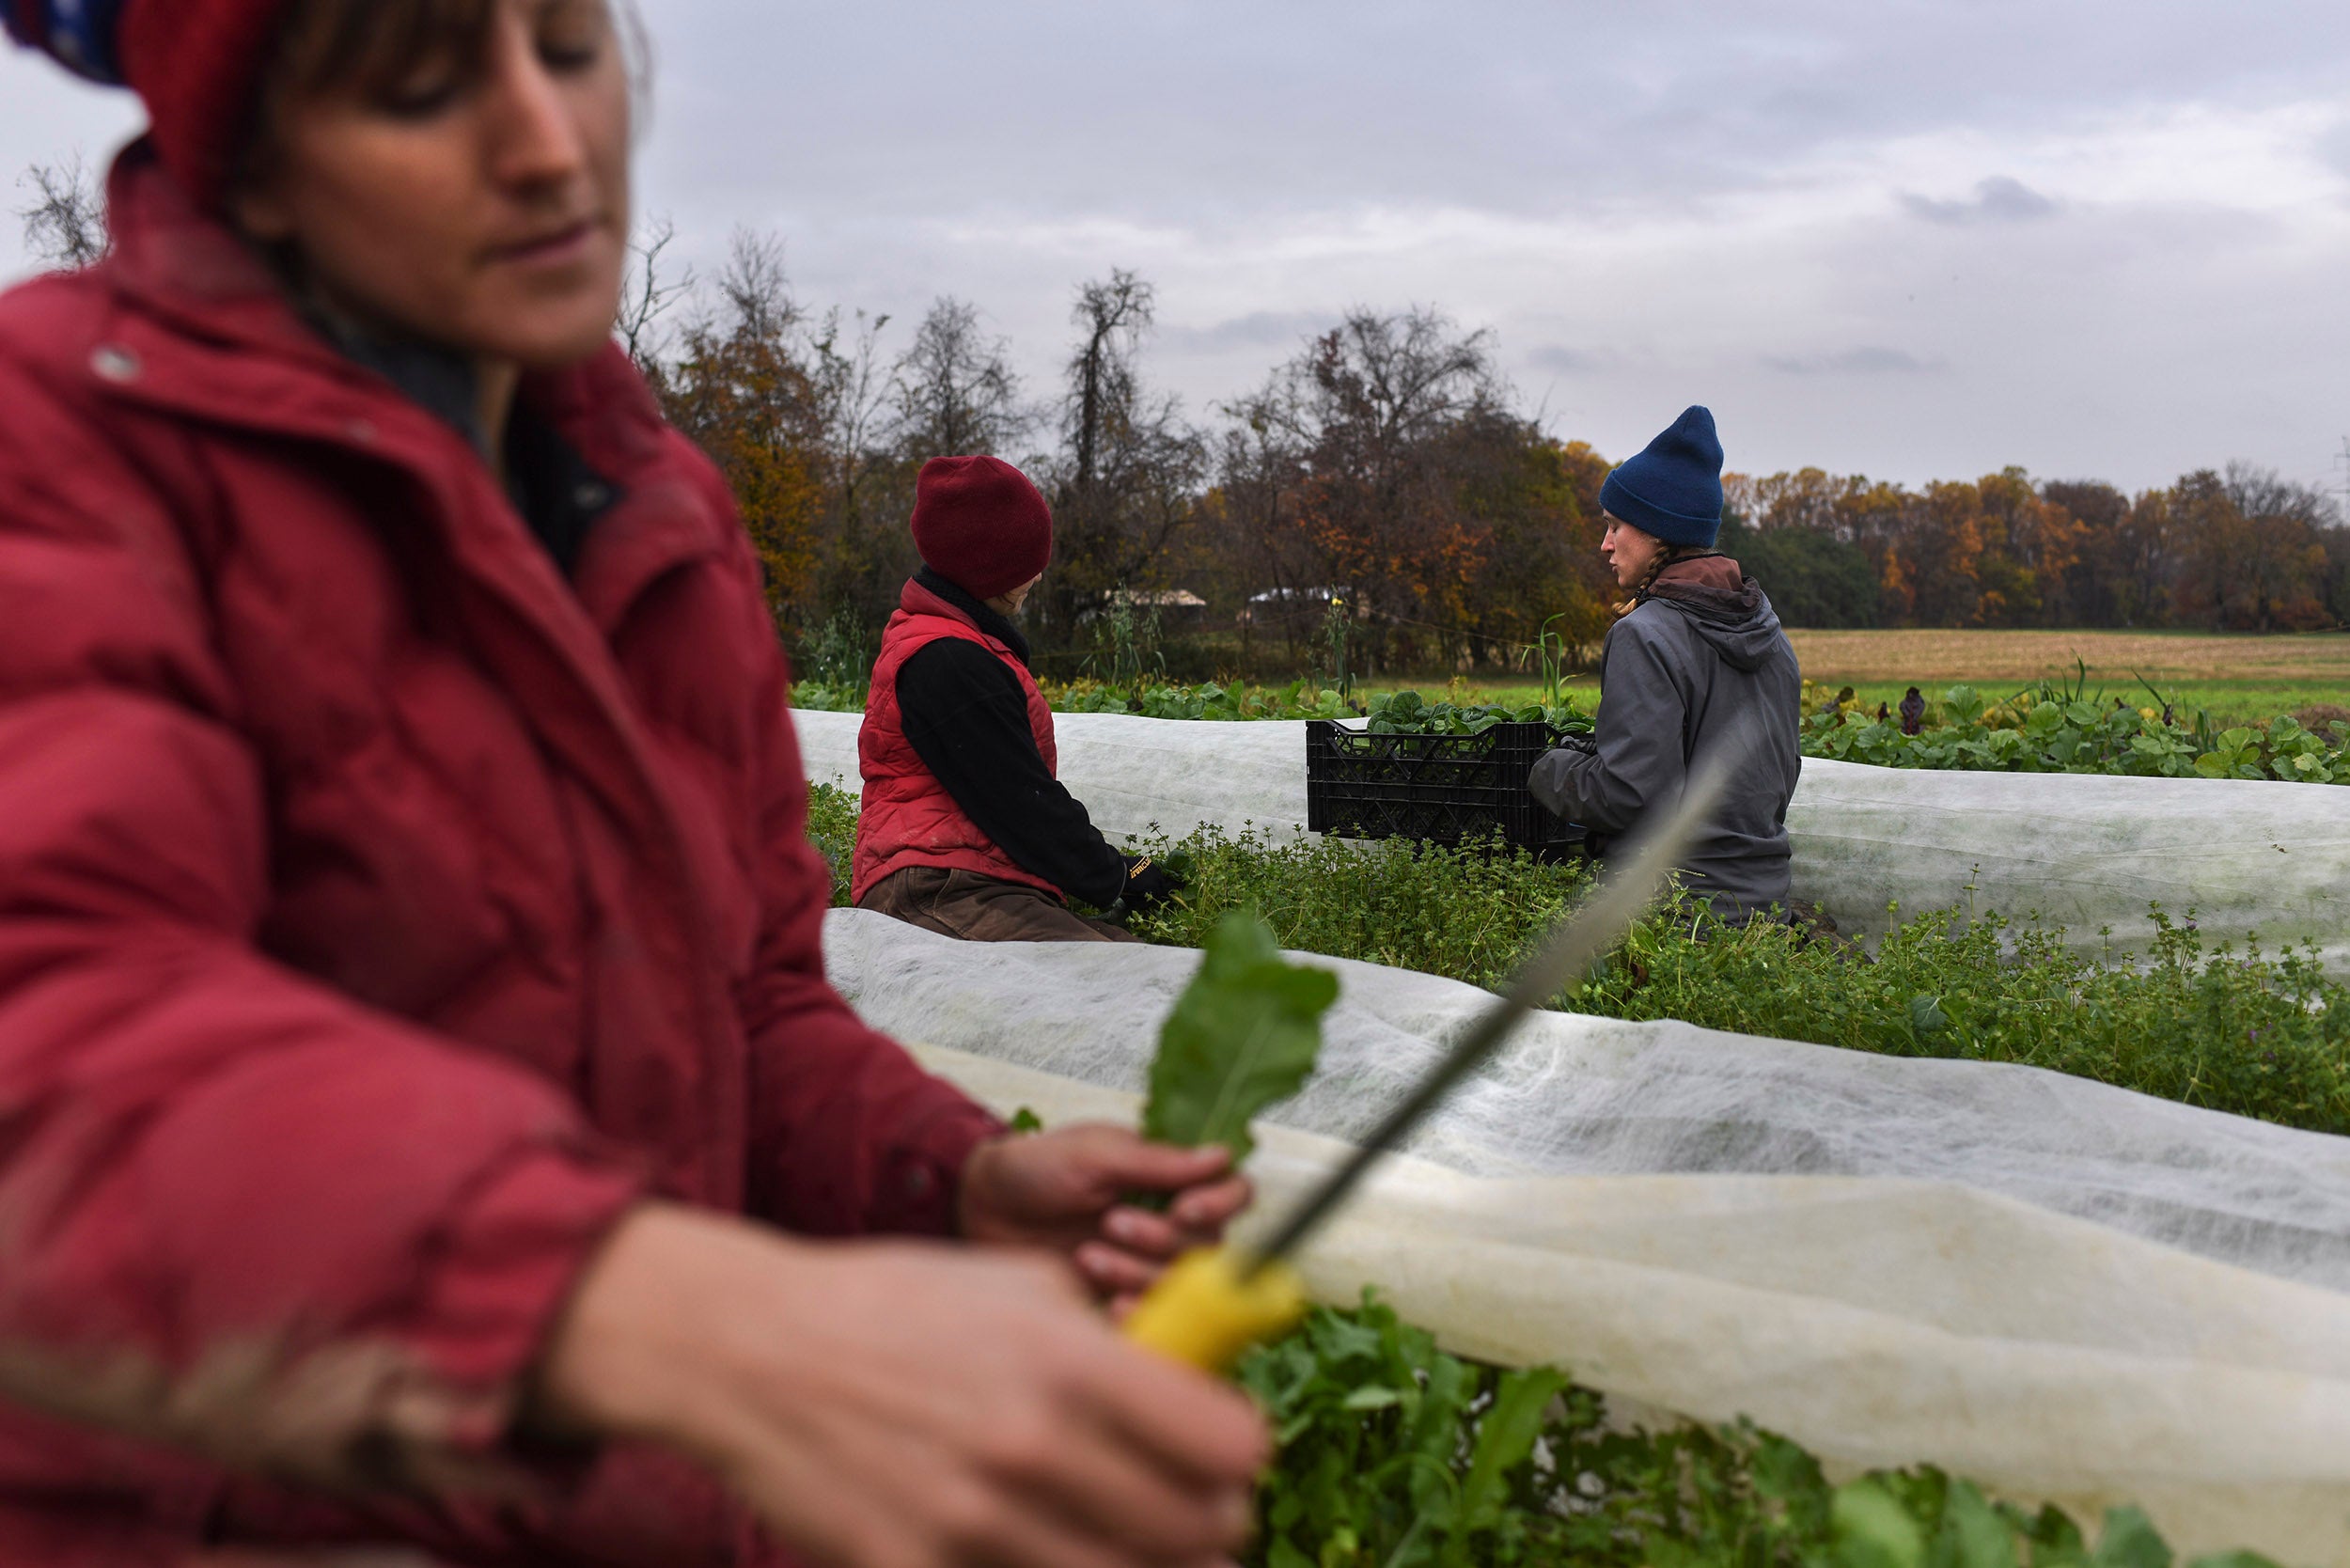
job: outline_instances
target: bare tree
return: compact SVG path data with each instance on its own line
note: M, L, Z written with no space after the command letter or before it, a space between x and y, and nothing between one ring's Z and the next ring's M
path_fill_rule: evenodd
M1105 415L1122 414L1135 402L1136 361L1141 337L1155 321L1154 289L1132 272L1118 269L1107 281L1082 285L1073 319L1086 334L1070 366L1071 384L1067 410L1075 459L1075 488L1081 498L1089 494L1097 478L1099 452Z
M1007 340L986 337L976 306L951 297L941 297L918 326L913 344L894 368L895 436L901 452L913 461L944 455L999 454L1011 447L1033 424L1033 416L1021 403L1018 377L1009 365Z
M35 200L18 211L26 248L39 260L60 269L78 270L98 262L110 247L102 190L77 154L57 165L36 165L20 178L20 184L31 187Z
M841 516L852 525L861 520L859 487L869 470L886 458L880 442L893 391L891 377L880 355L880 338L892 318L885 313L875 315L855 311L852 327L837 307L827 313L811 344L812 371L827 435Z
M729 259L715 283L717 308L687 320L674 358L665 366L656 386L670 421L705 449L727 476L745 525L766 569L768 592L781 626L801 626L810 611L825 548L822 403L796 329L803 317L782 266L781 245L770 239L738 232Z
M834 308L808 331L806 359L813 385L822 448L816 456L826 494L827 533L816 580L816 596L838 644L867 644L898 603L903 580L916 566L904 521L911 502L912 470L891 447L896 384L883 345L891 316Z
M1459 625L1466 617L1465 590L1490 528L1465 496L1469 471L1524 436L1524 423L1507 411L1508 390L1494 366L1489 334L1460 331L1434 308L1387 315L1356 308L1339 328L1311 340L1250 405L1253 417L1279 423L1284 446L1307 454L1306 471L1290 522L1315 560L1321 586L1347 588L1343 614L1361 633L1374 658L1413 635L1394 630L1410 622Z
M1210 465L1207 443L1183 418L1177 400L1147 391L1138 366L1141 343L1154 321L1152 287L1129 271L1081 287L1073 318L1081 332L1068 367L1062 411L1063 460L1055 486L1058 564L1045 589L1043 622L1064 641L1075 641L1083 620L1120 592L1167 588L1170 545L1194 518Z
M780 343L805 318L790 285L781 239L739 228L731 238L728 259L715 285L728 315L728 330L747 339Z
M2331 497L2320 490L2286 480L2274 471L2232 461L2224 472L2223 488L2243 521L2233 539L2240 582L2250 602L2247 613L2253 631L2271 632L2285 623L2295 602L2322 603L2328 562L2323 536L2341 517Z
M660 322L682 300L694 294L698 280L690 265L670 279L663 275L663 259L677 237L673 222L665 216L653 221L630 246L634 257L624 286L616 328L626 352L650 380L659 381Z

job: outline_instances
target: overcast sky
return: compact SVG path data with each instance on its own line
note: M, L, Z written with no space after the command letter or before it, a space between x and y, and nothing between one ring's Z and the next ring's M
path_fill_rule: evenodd
M1042 396L1065 352L1073 287L1124 265L1156 283L1162 310L1150 368L1198 413L1238 394L1348 306L1440 305L1465 326L1489 329L1528 410L1621 460L1693 400L1715 407L1733 467L1760 473L1808 464L1913 482L2024 465L2044 478L2103 477L2135 489L2240 457L2334 488L2350 412L2350 8L2335 0L2184 4L2174 0L1612 0L1569 4L1131 0L875 0L823 6L760 0L641 0L657 45L656 105L642 161L642 207L675 217L683 251L713 263L738 225L779 234L803 301L890 312L902 327L944 292L976 301ZM79 151L97 162L137 124L133 108L22 57L0 60L0 172ZM0 227L0 272L23 270L12 223Z

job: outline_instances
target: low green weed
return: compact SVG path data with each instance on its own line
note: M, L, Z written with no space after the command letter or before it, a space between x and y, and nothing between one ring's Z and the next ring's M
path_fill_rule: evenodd
M2178 1102L2332 1134L2350 1134L2350 987L2327 977L2312 953L2206 949L2191 918L2180 923L2156 907L2148 914L2154 932L2144 957L2075 951L2060 928L1941 910L1901 922L1866 962L1769 921L1730 931L1706 918L1653 919L1636 929L1602 976L1565 1000L1570 1009L1633 1020L1677 1019L1728 1031L1793 1039L1888 1055L2025 1063Z
M850 902L849 892L860 803L857 794L833 786L819 784L811 786L807 837L828 863L832 875L832 906L844 907Z
M1528 852L1491 845L1451 849L1396 839L1357 845L1322 837L1277 838L1266 830L1246 828L1238 834L1202 832L1177 842L1161 838L1138 845L1187 884L1181 900L1132 917L1129 927L1149 941L1184 947L1201 947L1226 913L1252 909L1267 921L1286 949L1370 962L1495 986L1511 972L1529 943L1587 892L1590 875L1582 862L1539 862Z
M1794 1443L1748 1424L1650 1433L1611 1428L1603 1397L1551 1369L1502 1372L1452 1357L1369 1293L1356 1311L1317 1310L1295 1335L1252 1354L1239 1373L1275 1426L1279 1458L1259 1498L1260 1530L1247 1568L2172 1568L2175 1555L2138 1509L2111 1510L2093 1549L2072 1519L2052 1508L2027 1513L1933 1467L1877 1472L1831 1487L1817 1459ZM2200 1560L2187 1568L2262 1568L2266 1559L2236 1554Z
M2350 1135L2350 986L2328 977L2312 953L2206 949L2195 925L2150 909L2154 935L2146 957L2075 951L2059 927L1942 910L1904 920L1881 942L1873 961L1776 921L1728 929L1707 916L1661 914L1637 927L1596 979L1559 1000L1561 1009L1637 1021L1676 1019L1707 1027L1893 1055L2025 1063L2196 1105L2323 1132ZM1161 841L1142 847L1194 876L1181 902L1135 917L1131 928L1148 940L1195 948L1229 910L1256 909L1288 949L1418 970L1496 989L1513 971L1530 943L1588 891L1588 870L1490 845L1448 849L1393 839L1357 847L1323 839L1203 831L1178 844Z

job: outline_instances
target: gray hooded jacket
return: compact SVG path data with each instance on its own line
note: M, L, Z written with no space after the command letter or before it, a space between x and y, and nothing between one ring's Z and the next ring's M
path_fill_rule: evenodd
M1562 747L1538 760L1528 789L1544 808L1604 839L1630 831L1652 808L1677 802L1693 756L1725 736L1739 714L1761 717L1724 804L1696 841L1684 867L1689 889L1709 899L1720 916L1733 922L1789 901L1790 878L1786 812L1800 773L1801 679L1796 658L1766 595L1731 562L1717 557L1676 564L1660 576L1644 602L1608 632L1600 671L1604 696L1593 751Z

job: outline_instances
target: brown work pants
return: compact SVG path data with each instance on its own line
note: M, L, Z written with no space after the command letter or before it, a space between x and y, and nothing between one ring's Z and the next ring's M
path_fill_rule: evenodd
M1118 925L1078 916L1047 893L1036 888L964 870L917 867L895 872L871 887L857 905L949 937L980 942L1136 942L1140 939Z

